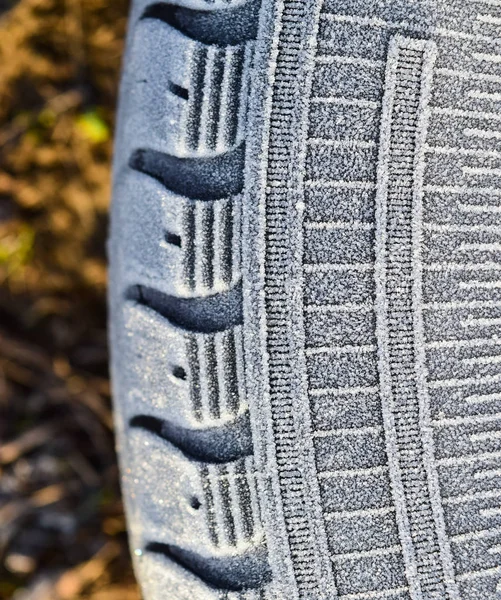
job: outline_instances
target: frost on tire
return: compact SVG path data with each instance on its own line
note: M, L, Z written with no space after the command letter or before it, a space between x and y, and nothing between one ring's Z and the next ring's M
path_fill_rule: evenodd
M132 542L146 599L311 600L496 600L501 590L500 351L500 196L501 8L497 0L384 0L177 0L170 2L134 2L118 132L111 247L111 296L114 383L121 457Z
M131 62L125 75L126 105L120 154L125 160L116 177L113 242L116 246L114 278L120 286L116 333L122 351L116 361L115 383L120 404L121 451L132 541L140 580L152 600L164 594L163 581L169 582L171 598L262 598L270 578L265 536L260 517L250 420L243 376L241 260L241 207L244 175L245 127L250 62L257 25L257 2L193 2L137 4L130 42Z

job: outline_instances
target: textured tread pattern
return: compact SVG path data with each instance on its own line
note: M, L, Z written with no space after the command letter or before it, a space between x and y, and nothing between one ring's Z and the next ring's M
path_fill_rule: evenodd
M129 131L140 132L144 142L177 157L225 157L221 154L240 145L245 136L245 116L247 104L249 73L254 43L252 38L233 44L217 41L207 44L188 37L175 25L147 15L137 23L133 43L134 71L144 74L136 82L137 103L141 106L140 111L126 127ZM150 63L152 54L160 53L174 57L164 70L159 71ZM190 11L197 15L204 11Z
M294 398L297 393L292 372L289 338L287 323L289 274L288 268L290 237L283 225L289 213L288 196L290 177L287 167L291 149L295 143L297 132L292 126L292 116L296 108L289 98L299 76L298 54L301 50L302 21L306 21L310 5L302 0L293 0L283 4L278 35L278 50L273 75L274 84L271 103L267 157L266 222L266 248L264 284L265 292L267 366L269 380L268 387L280 497L290 555L299 597L304 598L315 597L319 594L314 535L305 508L308 493L302 469L302 459L298 450L298 441L294 421Z
M272 158L265 196L266 248L264 267L270 269L269 294L281 286L283 302L265 307L284 340L268 346L269 364L280 363L282 349L292 343L277 323L291 322L290 276L284 271L301 244L286 253L287 240L301 241L305 357L317 479L337 593L342 599L493 599L500 595L499 512L500 401L499 352L499 160L500 8L497 2L384 1L323 0L319 16L303 164L296 160L293 169L304 170L304 188L276 184L275 173L285 180L293 166L285 145ZM269 80L284 116L280 126L295 117L292 93L280 95L277 90L293 89L292 76L282 81L279 69L276 81ZM270 60L301 60L293 53L301 44L285 37L273 46ZM389 87L398 97L391 118L383 112ZM376 213L383 185L387 186L385 225ZM388 405L387 379L403 404ZM388 276L387 288L381 290L381 256ZM437 48L431 83L431 62L424 55L433 47ZM301 379L294 375L289 387L297 397ZM388 319L386 333L377 322L383 311ZM400 61L388 54L399 45L403 46ZM272 111L269 131L272 150L275 124ZM385 338L391 354L386 364L383 359ZM389 155L380 152L385 136ZM276 399L289 403L286 391ZM294 439L294 430L287 429L287 440ZM389 77L389 62L398 71ZM281 4L285 13L295 2ZM416 306L415 287L421 285ZM303 235L295 237L296 224Z
M485 143L469 135L469 130L488 125L497 128L489 119L489 109L483 94L494 85L481 72L494 74L492 64L472 59L482 45L495 43L486 26L477 19L477 11L470 3L435 3L432 28L428 29L418 3L413 10L390 3L372 8L325 0L321 19L318 55L322 57L311 105L311 136L333 164L332 177L325 169L322 178L312 171L306 203L307 218L341 228L345 221L351 244L316 259L324 263L310 268L313 284L305 297L312 331L321 335L310 343L324 346L360 344L364 367L349 383L337 376L328 389L310 392L319 398L338 397L344 405L334 411L319 407L319 399L313 404L323 426L360 426L360 442L376 456L374 444L367 445L371 428L382 427L379 385L376 368L375 305L373 230L377 178L375 169L357 170L347 165L375 165L385 77L384 68L391 38L399 31L397 24L406 19L405 31L426 39L431 31L437 50L426 140L423 150L422 197L423 206L422 259L423 314L430 415L442 506L460 598L495 597L497 560L479 540L496 538L496 520L480 525L481 499L497 486L477 476L477 483L455 464L457 454L467 453L466 464L475 465L475 452L490 454L486 446L478 450L467 441L472 434L462 429L463 439L441 422L466 427L476 408L463 409L466 386L482 390L482 373L464 372L464 361L477 362L474 335L461 325L460 318L450 318L456 310L468 315L473 308L463 304L480 300L458 284L468 272L467 259L477 264L487 260L481 272L490 271L488 254L452 255L451 238L462 235L471 239L476 224L490 225L493 217L479 217L460 208L461 195L482 194L481 186L468 182L452 165L462 153L471 154L461 164L469 163ZM398 552L407 543L398 532L388 475L374 482L371 495L360 508L379 511L379 528L386 510L386 548L394 547L395 562L386 579L379 574L366 589L390 598L398 589L410 587L405 593L417 598L418 575L406 577ZM308 233L307 261L312 263L322 238L329 235L329 227L315 223ZM341 272L349 275L344 284L334 283L329 297L319 279ZM355 419L332 422L334 414L347 415L350 408L360 411ZM480 413L494 415L497 411L493 395ZM358 548L376 534L371 528L370 535L360 535L353 541ZM334 198L328 215L319 203L328 195ZM334 110L339 118L328 123L322 115ZM358 82L350 91L343 86L347 76ZM344 590L348 582L339 570L336 578ZM327 330L324 312L336 319ZM336 124L346 119L354 125L350 130ZM440 559L429 562L429 569L440 569ZM323 141L327 136L336 141L330 148ZM387 468L387 459L381 457L378 468ZM342 46L347 34L351 44ZM483 301L495 301L484 294ZM361 245L361 234L368 240ZM457 493L457 502L450 501Z
M119 148L114 234L120 248L114 251L114 345L120 347L115 379L121 414L124 475L133 544L147 600L172 599L290 600L495 600L501 592L501 476L500 199L501 7L497 0L264 0L258 37L254 8L239 1L174 0L170 5L137 1L125 109ZM265 98L254 99L248 116L249 81ZM264 257L251 266L239 246ZM252 341L252 318L260 331ZM259 412L266 402L265 424Z
M247 405L245 401L243 374L241 368L241 328L237 327L213 334L188 332L180 329L150 309L135 302L130 302L125 306L124 325L127 335L137 340L136 345L125 350L124 359L130 366L128 377L124 382L128 390L126 406L132 405L127 414L132 426L138 426L154 432L180 448L186 454L208 462L223 462L252 454L252 448ZM211 361L205 350L209 346L219 350L215 358L217 368L206 378L206 373ZM147 388L148 397L144 392Z
M240 589L238 581L245 587L262 587L268 580L264 535L260 520L247 407L243 399L242 346L240 326L216 333L188 332L172 324L156 311L131 298L127 303L125 325L138 345L129 349L124 359L134 370L123 383L128 392L123 409L130 417L129 436L138 440L128 452L140 462L148 446L147 466L139 462L132 467L133 476L125 489L140 501L133 539L140 539L141 554L159 553L200 577L208 585L230 590ZM203 515L203 535L195 535L196 525L187 514L194 511ZM184 497L176 500L169 488L175 480ZM206 551L189 548L205 539ZM142 397L143 389L149 389L150 399ZM171 395L165 409L166 393ZM180 542L178 528L184 532ZM152 380L151 373L160 371Z
M260 516L249 411L246 400L243 365L240 230L245 144L245 118L250 63L257 24L257 1L246 2L199 2L138 4L139 18L132 26L132 63L126 82L132 119L124 125L123 166L117 179L115 212L124 228L117 237L120 246L118 267L120 328L123 352L115 381L120 401L125 487L133 546L138 565L138 576L148 600L196 598L239 600L265 600L270 579L264 531ZM154 51L173 58L168 67L152 58Z
M135 475L126 485L137 499L136 511L139 518L132 526L133 539L142 541L140 554L161 554L188 570L208 585L224 590L240 591L247 588L261 588L269 578L263 532L259 519L254 488L254 469L252 456L222 465L195 462L152 432L139 428L130 430L130 450L134 452ZM168 493L174 481L179 486L176 494ZM143 458L141 450L147 450L147 459ZM253 524L250 537L247 528Z
M240 279L240 270L239 249L234 241L239 239L240 224L239 213L240 204L226 200L215 203L190 203L186 208L182 217L182 238L194 247L188 246L183 254L183 271L186 284L194 292L198 294L208 293L212 290L222 291L231 287ZM195 239L202 240L199 244L193 245Z
M238 365L242 365L241 328L236 328L212 336L192 337L188 343L189 348L188 353L191 374L190 383L195 412L197 419L206 422L219 419L222 413L230 415L238 414L240 407L240 403L238 379L243 377L238 372ZM207 387L204 393L203 385Z
M244 137L243 131L245 120L245 99L248 91L242 84L242 74L247 71L252 49L248 46L222 47L213 46L201 48L193 55L191 94L188 100L186 121L187 120L185 144L191 151L220 151L237 145Z
M207 504L213 508L210 521L211 533L211 538L216 546L223 546L227 545L236 547L245 546L251 540L261 528L254 479L255 472L252 457L224 465L210 465L201 470L204 492L207 499Z
M236 287L241 279L240 235L241 223L241 204L238 196L212 201L196 201L173 193L152 177L132 171L119 183L117 192L128 207L124 220L130 235L129 246L126 251L128 261L133 272L129 283L140 283L158 289L167 294L185 298L228 292ZM143 204L136 201L140 193L154 220L146 225L142 216Z

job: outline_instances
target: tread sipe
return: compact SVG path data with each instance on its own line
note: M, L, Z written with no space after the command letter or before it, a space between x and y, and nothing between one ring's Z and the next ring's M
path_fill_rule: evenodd
M110 299L113 374L119 449L132 549L145 600L495 600L501 598L501 2L496 0L134 0L121 93L110 248L111 268Z

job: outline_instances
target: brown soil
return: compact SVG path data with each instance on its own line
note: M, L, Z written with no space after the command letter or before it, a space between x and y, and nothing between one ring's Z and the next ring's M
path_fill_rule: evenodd
M114 110L127 10L127 0L22 0L0 17L0 565L0 598L20 600L138 600L129 558L114 446L107 364L106 323L106 273L105 250Z

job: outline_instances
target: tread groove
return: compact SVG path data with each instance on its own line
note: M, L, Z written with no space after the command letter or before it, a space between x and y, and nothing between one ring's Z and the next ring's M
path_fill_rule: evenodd
M237 461L243 457L252 455L252 440L251 436L249 415L246 411L231 421L219 425L196 429L181 426L166 420L147 415L135 415L129 422L129 427L143 429L160 437L178 449L185 455L191 459L210 464L219 464Z
M212 205L208 205L204 203L199 208L201 224L200 229L200 235L199 248L200 252L201 282L203 286L209 289L213 288L214 282L214 209Z
M168 83L168 88L171 93L176 96L184 100L188 100L189 98L189 90L177 84L171 80L169 80Z
M243 59L245 55L245 48L242 47L235 50L232 54L230 64L228 65L229 73L228 106L236 108L227 113L227 141L228 145L234 144L237 140L240 118L240 100L242 85L242 71Z
M190 199L204 201L213 201L237 195L242 191L244 183L244 160L245 148L241 143L239 146L219 155L207 157L187 157L181 158L151 149L138 149L133 152L129 162L131 168L154 178L172 192Z
M221 238L218 247L218 253L220 264L220 277L223 283L227 285L231 283L233 272L232 253L233 245L233 232L232 205L228 203L219 213L220 225L219 229Z
M266 564L266 553L264 548L258 548L246 554L222 558L211 558L198 555L173 545L156 542L149 542L144 549L149 552L162 554L191 572L209 585L218 588L237 592L262 587L269 581L271 575Z
M250 541L254 533L254 522L252 508L252 503L249 484L245 467L245 463L241 462L235 465L236 475L235 480L239 502L243 533L245 538Z
M128 288L125 295L125 299L137 303L150 309L165 318L174 325L183 330L199 333L212 333L221 332L242 324L243 319L242 310L242 293L241 282L228 291L212 296L189 298L179 298L142 285L135 285Z
M184 35L203 44L224 46L240 44L255 39L257 32L259 1L251 0L240 6L216 11L207 11L192 9L167 3L157 3L150 6L145 10L141 18L144 19L148 18L160 20L174 28Z
M217 357L215 345L215 341L213 337L208 337L204 339L204 345L205 367L207 382L209 405L209 414L212 419L219 419L221 415L220 405L219 401L220 395L219 381L218 380Z
M225 409L231 414L237 414L239 407L239 400L238 379L236 367L237 354L236 352L235 333L234 329L225 333L224 343L221 344L221 351L222 361L227 367L223 373L225 385Z
M206 147L211 150L215 150L217 143L217 136L221 105L222 84L225 66L225 51L222 49L217 49L214 57L210 82L209 96L208 103L209 109L208 120L206 130Z

